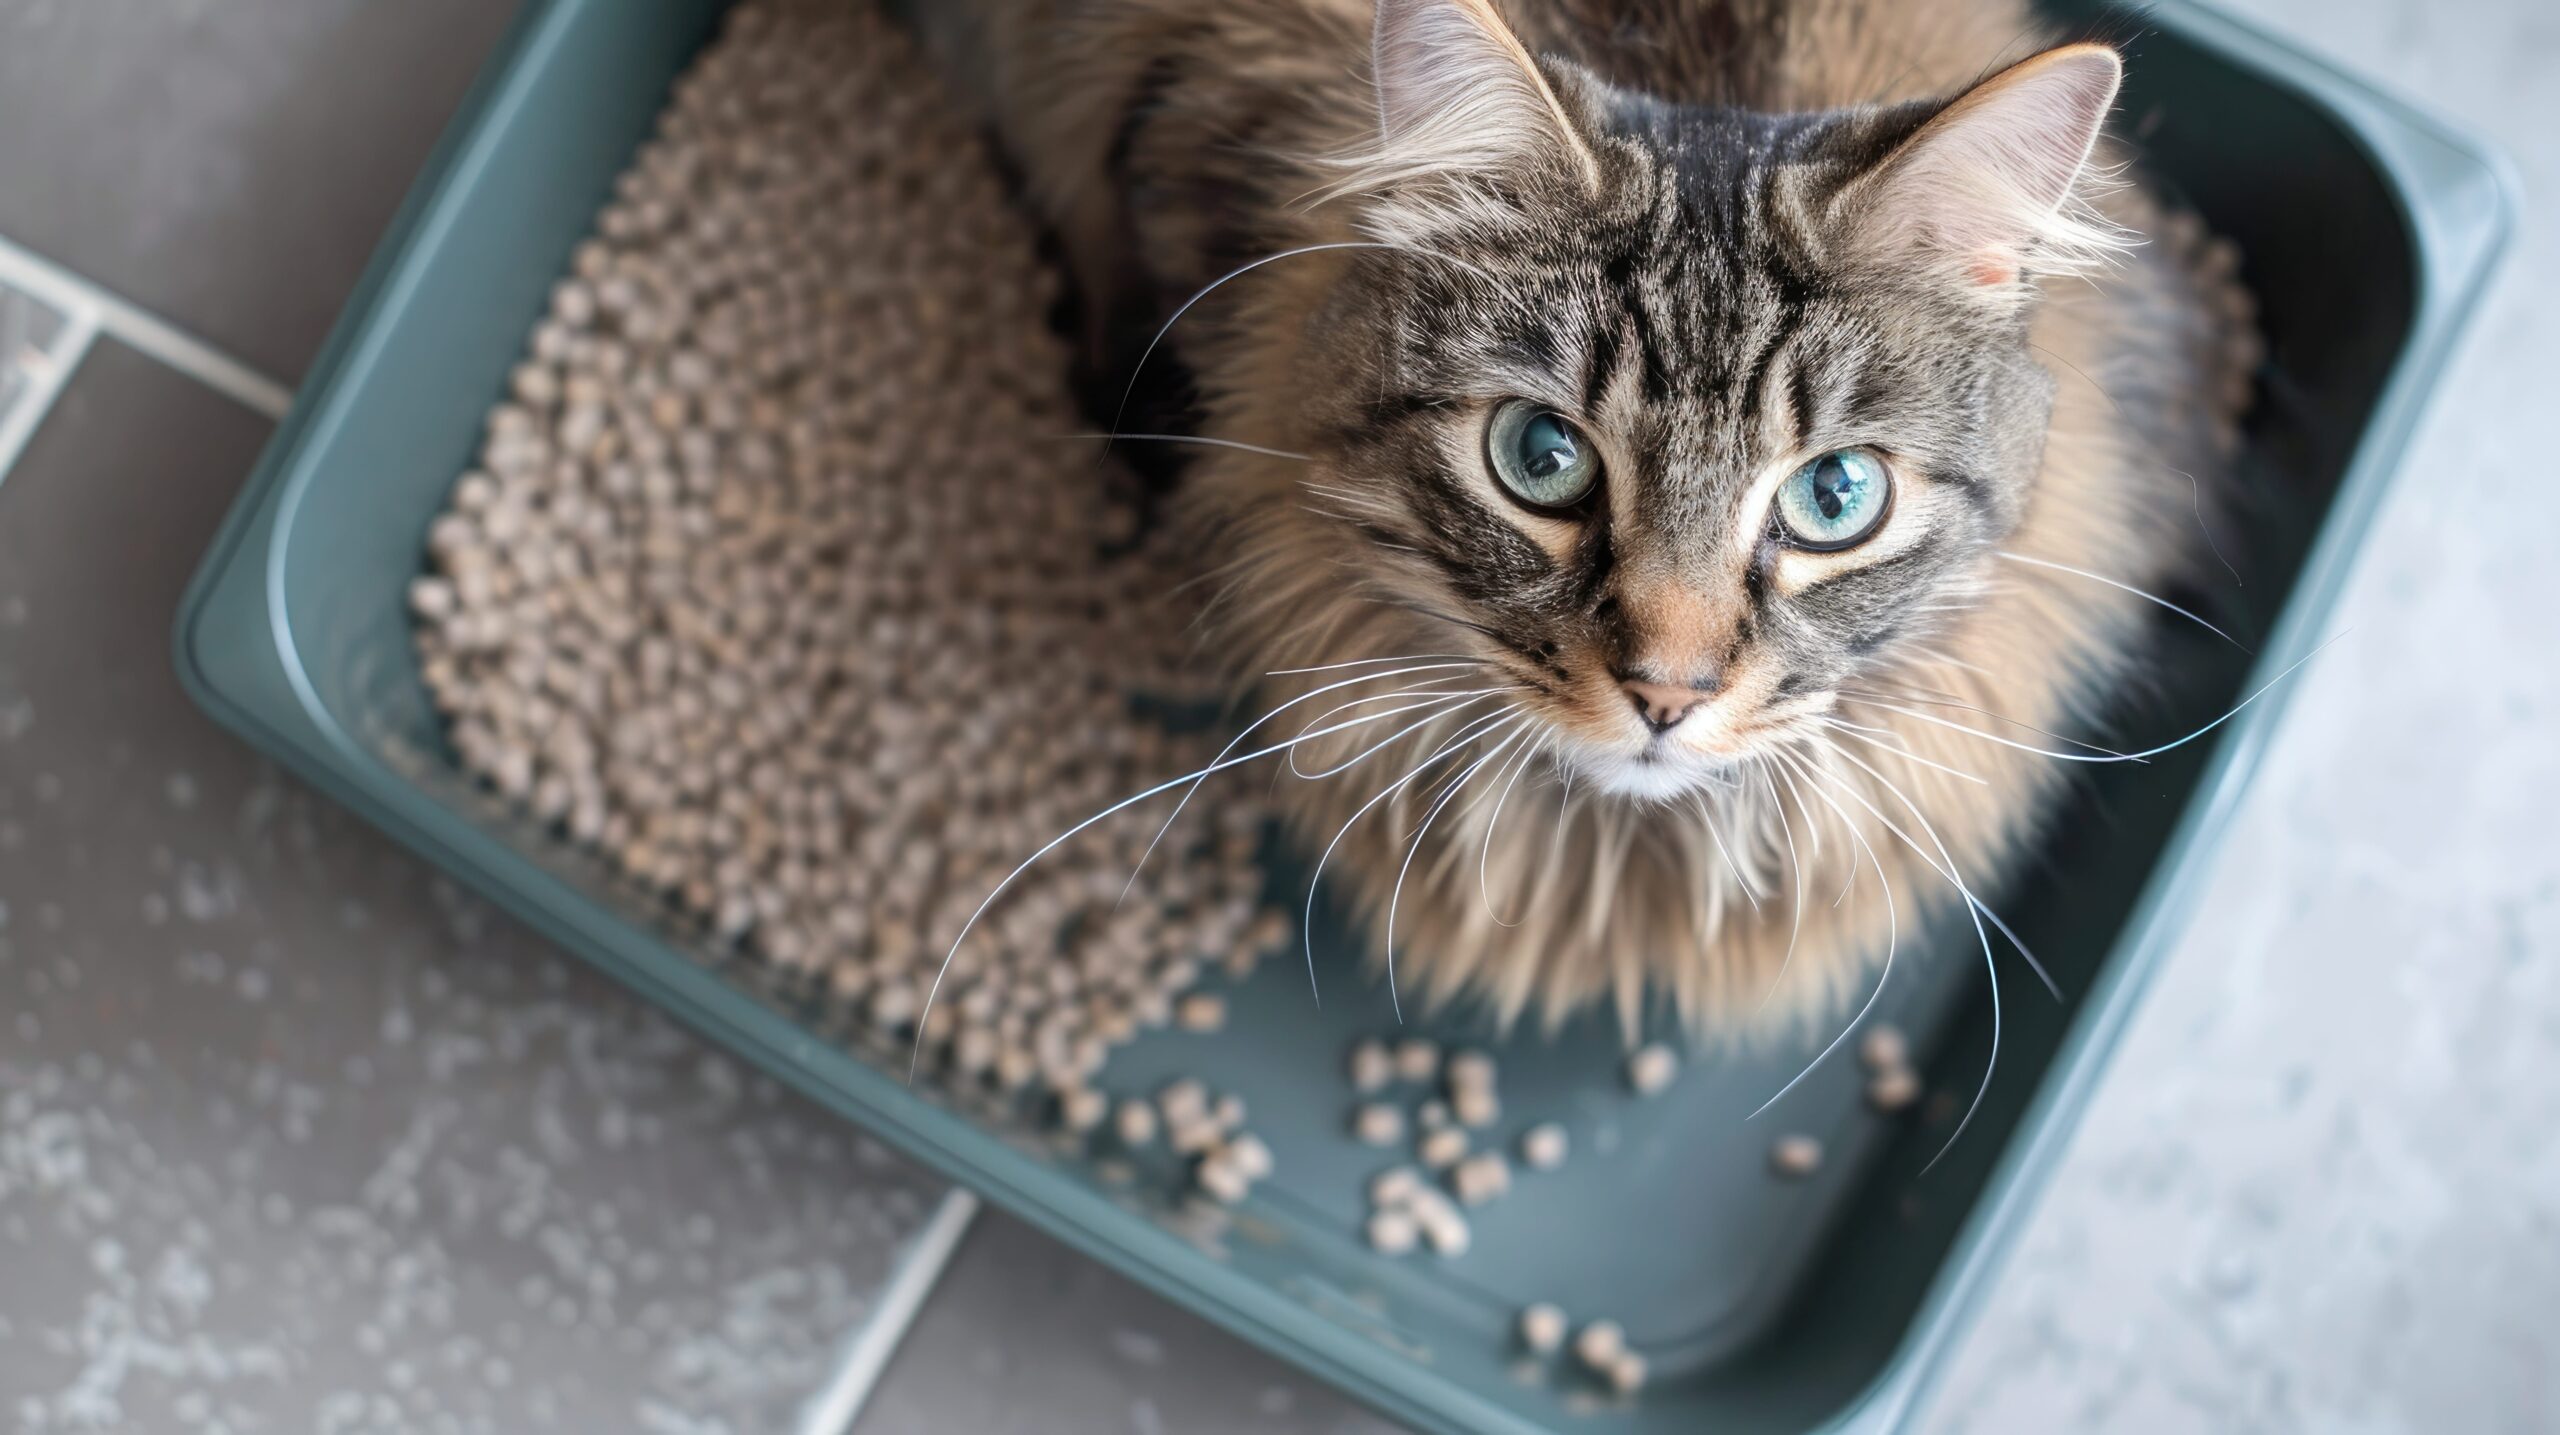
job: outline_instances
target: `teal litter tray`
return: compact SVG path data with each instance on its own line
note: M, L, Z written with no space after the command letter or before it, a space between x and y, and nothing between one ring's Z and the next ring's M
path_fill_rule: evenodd
M1345 1043L1392 1028L1386 1002L1331 942L1320 1013L1293 963L1275 962L1229 997L1234 1020L1217 1038L1161 1032L1114 1057L1104 1084L1131 1093L1185 1068L1245 1095L1280 1171L1233 1213L1187 1204L1170 1169L1093 1159L1002 1108L905 1080L905 1052L865 1046L812 1004L663 926L654 905L475 788L444 749L415 667L402 598L424 535L558 275L685 64L712 36L721 0L534 0L464 108L190 587L176 626L176 661L191 692L217 718L428 857L706 1034L1051 1233L1417 1427L1463 1432L1884 1430L1899 1425L1948 1351L2212 862L2224 821L2287 703L2283 683L2214 734L2145 769L2101 774L2060 837L1999 905L2063 984L2063 1003L2010 976L1998 1076L1965 1138L1923 1179L1947 1125L1863 1114L1854 1061L1837 1056L1759 1123L1741 1119L1805 1054L1701 1061L1664 1098L1640 1103L1620 1094L1612 1034L1591 1028L1500 1043L1507 1131L1552 1116L1575 1128L1575 1160L1480 1213L1473 1252L1459 1260L1378 1258L1358 1239L1362 1177L1384 1162L1343 1135ZM2210 596L2259 656L2166 631L2177 686L2125 715L2124 731L2183 732L2301 659L2323 639L2341 579L2396 472L2418 411L2505 241L2513 200L2504 168L2478 145L2259 33L2196 5L2167 0L2141 17L2074 12L2132 40L2124 120L2158 176L2242 247L2271 350L2247 447L2250 512L2221 537L2251 581ZM1987 1052L1987 1001L1969 934L1907 945L1890 1002L1919 1043L1931 1089L1970 1094ZM1654 1383L1632 1402L1516 1365L1509 1323L1532 1298L1619 1319L1653 1359ZM1812 1183L1772 1182L1761 1157L1781 1129L1820 1134L1833 1154Z

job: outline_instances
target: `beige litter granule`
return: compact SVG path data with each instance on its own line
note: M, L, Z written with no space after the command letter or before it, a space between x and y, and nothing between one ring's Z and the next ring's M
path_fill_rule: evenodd
M683 79L552 298L427 543L427 570L409 594L424 675L467 769L707 933L827 991L881 1035L974 1084L1044 1089L1071 1128L1103 1120L1087 1090L1111 1048L1168 1022L1215 1031L1224 1003L1184 991L1211 962L1239 971L1289 938L1254 859L1268 815L1250 781L1191 805L1123 904L1121 890L1171 804L1141 804L1069 842L1013 881L942 967L967 922L1017 863L1097 810L1209 762L1215 743L1141 718L1131 699L1199 708L1224 695L1188 669L1189 621L1171 593L1195 573L1170 537L1142 523L1135 483L1068 436L1086 427L1067 391L1068 353L1048 322L1057 287L973 132L953 115L907 34L864 3L746 0ZM1154 1139L1152 1113L1121 1105L1116 1129L1132 1147Z

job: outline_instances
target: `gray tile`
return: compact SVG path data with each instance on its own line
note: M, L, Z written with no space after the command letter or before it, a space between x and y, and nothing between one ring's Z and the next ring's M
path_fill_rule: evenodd
M977 1225L874 1395L854 1435L924 1435L929 1432L976 1435L1299 1435L1390 1435L1397 1429L1333 1391L1011 1218L988 1211Z
M178 692L166 639L179 590L264 433L263 423L112 343L95 352L0 493L0 1272L0 1425L13 1429L775 1430L825 1373L939 1187L913 1167L711 1050L454 886L211 726Z
M430 147L513 9L514 0L12 0L0 5L0 233L60 260L290 383L303 370Z

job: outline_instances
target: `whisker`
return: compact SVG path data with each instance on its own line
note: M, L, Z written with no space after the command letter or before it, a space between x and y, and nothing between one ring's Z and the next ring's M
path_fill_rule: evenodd
M1263 676L1281 676L1300 675L1403 662L1451 661L1452 665L1483 667L1482 661L1458 654L1427 654L1390 657L1355 659L1337 663L1267 671Z
M1085 432L1063 435L1068 440L1099 440L1105 443L1135 441L1209 446L1310 463L1315 461L1312 455L1244 442L1205 435L1142 433L1103 433Z
M1391 1004L1396 1004L1394 969L1395 931L1402 887L1412 864L1436 818L1483 767L1497 758L1526 731L1527 715L1521 714L1493 732L1503 734L1502 739L1467 766L1428 811L1408 846L1392 889L1384 932Z
M1472 666L1461 663L1427 663L1392 671L1347 678L1322 686L1279 705L1241 730L1217 755L1213 762L1224 759L1250 735L1289 709L1340 688L1422 672ZM1114 909L1125 901L1140 872L1207 775L1206 769L1183 796L1150 842L1132 872ZM1328 711L1318 723L1345 709L1344 704Z
M1794 884L1794 892L1790 936L1781 964L1754 1015L1755 1021L1763 1014L1782 986L1800 936L1805 894L1805 875L1793 840L1791 827L1778 794L1770 763L1764 759L1760 763L1760 772L1774 810L1780 822Z
M1145 365L1173 327L1197 304L1227 283L1257 269L1282 260L1322 252L1348 250L1392 250L1402 252L1418 252L1472 269L1491 283L1491 275L1454 257L1409 250L1407 246L1377 241L1350 240L1322 243L1289 249L1245 263L1214 280L1183 302L1160 326L1135 362L1109 428L1116 433L1125 414ZM1102 456L1108 457L1110 443L1106 438Z
M1837 731L1843 736L1924 766L1987 788L1991 784L1979 776L1927 758L1898 745L1889 744L1863 734L1870 731L1884 731L1880 729L1864 729L1832 719L1816 719L1819 725Z
M1392 746L1406 736L1426 726L1458 708L1446 707L1423 718L1339 764L1311 772L1300 767L1294 760L1294 751L1288 765L1291 773L1303 780L1318 780L1336 775L1365 761L1377 752ZM1459 707L1502 693L1520 691L1516 685L1482 689L1453 696L1464 701ZM1444 703L1452 700L1435 698L1433 702ZM1412 711L1408 708L1396 711Z
M1834 1038L1795 1076L1745 1118L1754 1119L1782 1099L1825 1061L1859 1026L1886 990L1898 944L1898 913L1894 903L1890 883L1875 852L1842 808L1817 789L1816 794L1838 815L1844 827L1876 872L1888 909L1889 929L1888 946L1876 986L1865 1002ZM1802 768L1809 783L1814 776L1809 764L1784 753L1772 754L1792 768Z
M1293 749L1297 744L1395 716L1393 711L1348 721L1240 756L1216 761L1201 770L1163 782L1117 802L1088 817L1043 845L997 883L964 924L939 967L917 1018L918 1036L911 1058L908 1082L913 1082L921 1052L923 1024L929 1016L940 985L958 951L987 909L1027 870L1060 845L1127 807L1213 773Z
M2138 587L2069 565L1998 549L1998 556L2012 561L2071 574L2115 588L2148 601L2162 608L2186 618L2222 638L2245 653L2253 651L2222 629L2187 609Z
M1698 793L1695 799L1695 803L1713 843L1727 868L1746 897L1755 912L1760 909L1760 899L1754 885L1747 879L1724 841L1708 807L1705 793Z
M2125 758L2125 754L2111 748L2040 727L1992 710L1941 695L1930 695L1919 692L1867 691L1842 688L1836 690L1839 695L1851 697L1884 697L1968 711L2039 734L2054 740L2117 758Z
M1314 963L1312 947L1313 915L1324 869L1342 840L1362 816L1422 775L1445 756L1471 740L1490 723L1501 720L1512 709L1498 709L1495 713L1472 721L1440 748L1365 802L1345 823L1323 852L1310 878L1305 911L1302 921L1302 938L1312 982ZM1390 974L1390 997L1397 1021L1401 1024L1400 1002L1395 994L1392 977L1393 954L1391 947L1388 954Z
M1521 777L1535 761L1541 744L1533 743L1524 749L1505 784L1488 820L1480 852L1479 873L1480 894L1489 917L1499 925L1506 927L1517 927L1521 922L1504 919L1490 901L1488 868L1490 849L1509 796ZM1552 733L1546 741L1550 744L1560 740Z

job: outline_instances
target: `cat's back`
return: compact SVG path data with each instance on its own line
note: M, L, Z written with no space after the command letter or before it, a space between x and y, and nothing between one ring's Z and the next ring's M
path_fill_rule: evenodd
M1952 94L1992 71L2043 48L2050 36L2021 0L1496 0L1530 49L1570 58L1613 84L1677 103L1734 105L1764 111L1814 110Z

